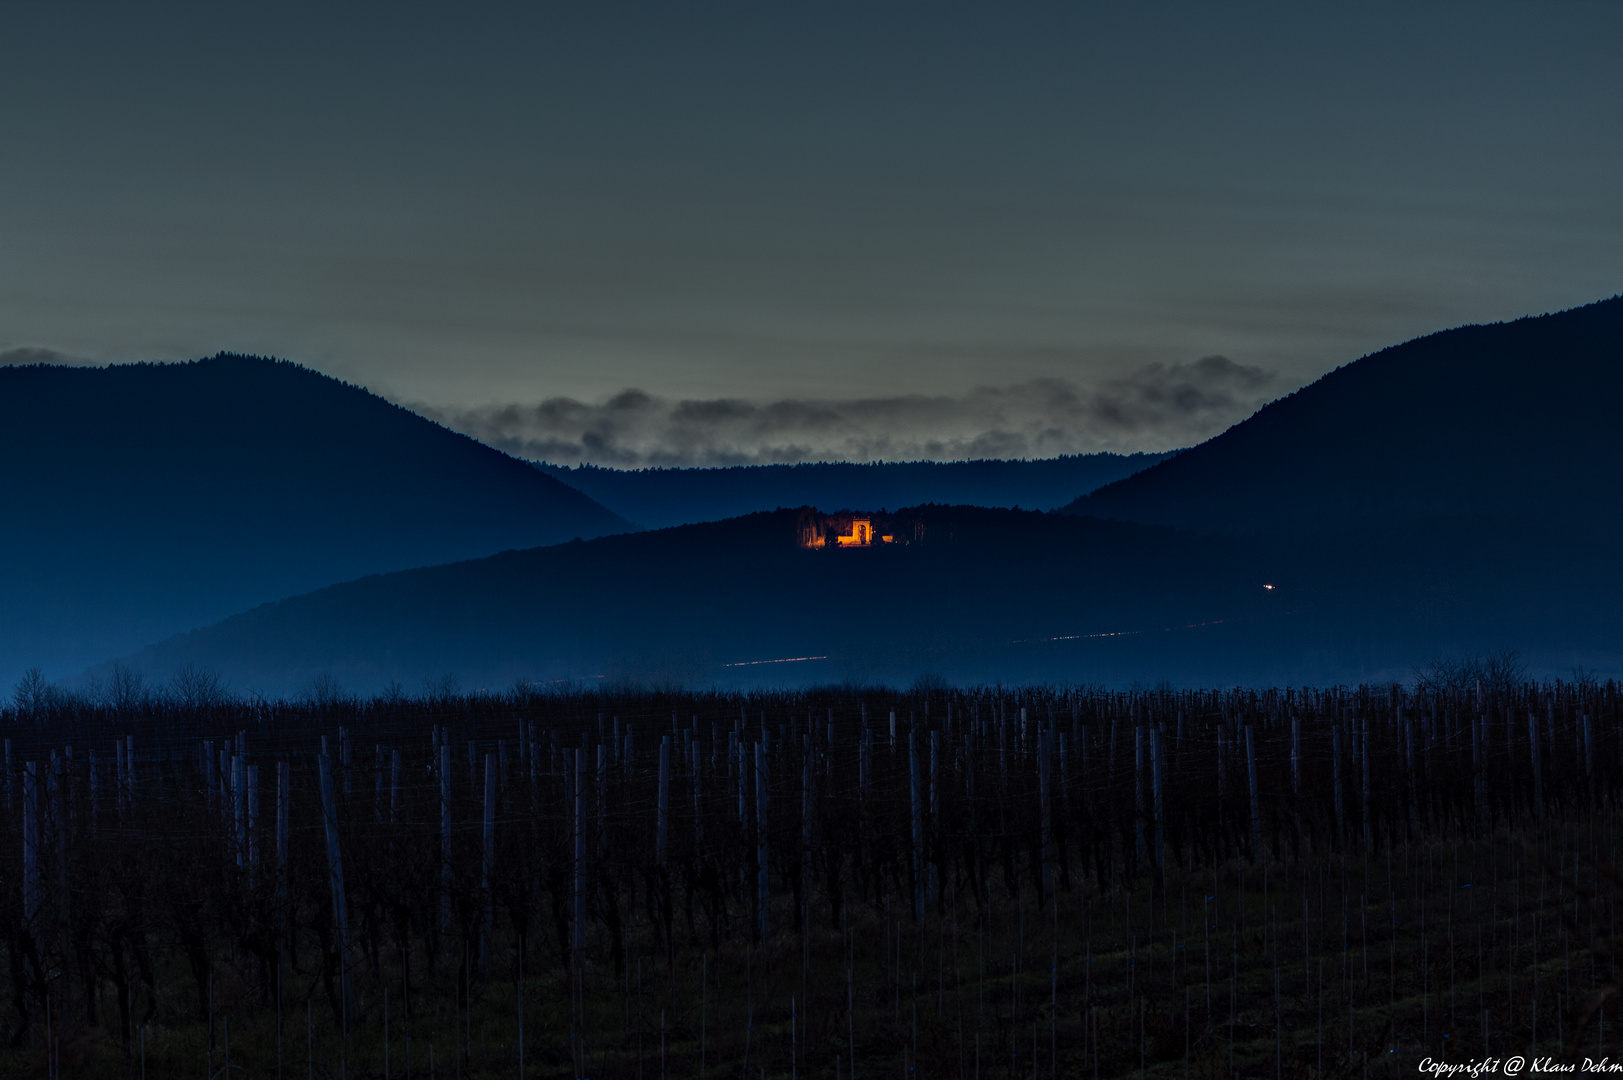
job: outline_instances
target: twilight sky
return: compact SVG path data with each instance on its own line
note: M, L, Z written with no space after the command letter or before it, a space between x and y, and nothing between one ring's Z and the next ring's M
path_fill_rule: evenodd
M520 454L621 464L1056 453L1183 446L1362 353L1430 330L1569 307L1623 291L1623 5L1564 4L992 6L587 5L321 6L13 4L0 7L0 359L56 354L76 362L190 358L224 349L283 356L374 389Z

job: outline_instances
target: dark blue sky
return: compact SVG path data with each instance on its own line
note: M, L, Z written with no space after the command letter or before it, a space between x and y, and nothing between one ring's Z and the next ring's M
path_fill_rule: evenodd
M416 404L512 449L583 444L611 429L622 462L1159 448L1195 439L1361 353L1434 328L1575 306L1623 288L1623 4L988 7L631 6L422 8L10 5L0 8L0 349L52 349L77 360L180 359L227 349L284 355ZM675 406L679 399L806 404L813 419L787 431L767 414ZM652 396L629 409L602 403L633 386Z

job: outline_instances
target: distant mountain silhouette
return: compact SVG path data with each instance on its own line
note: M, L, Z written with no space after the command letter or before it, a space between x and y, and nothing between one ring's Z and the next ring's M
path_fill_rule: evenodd
M359 389L288 362L224 354L196 362L83 368L44 365L0 367L0 495L6 511L0 537L0 678L37 663L58 674L257 604L370 573L433 564L628 529L630 525L584 495L520 462Z
M1515 514L1540 516L1552 530L1617 519L1623 490L1623 427L1617 407L1623 395L1623 297L1559 313L1444 331L1380 351L1336 370L1201 445L1078 499L1064 508L1071 513L1232 533L1312 532L1345 527L1382 529L1425 518L1495 519Z
M693 685L854 680L908 681L929 672L957 681L1157 682L1197 685L1340 683L1409 678L1427 659L1517 648L1538 675L1570 677L1576 667L1623 675L1623 562L1616 549L1623 436L1615 414L1623 377L1623 299L1568 312L1429 336L1350 364L1214 439L1070 505L1087 515L932 505L892 512L873 524L906 544L854 550L832 547L829 538L856 534L849 516L807 523L808 510L763 512L726 521L584 541L367 578L268 605L150 647L131 661L158 678L188 663L216 668L238 687L290 693L325 672L360 692L396 679L409 690L446 671L470 687L595 676ZM800 548L799 537L824 538L823 549Z
M1103 453L1032 460L981 460L940 462L818 463L707 468L619 470L584 465L577 468L538 463L536 467L575 487L626 518L650 529L735 517L762 510L809 505L826 508L895 508L928 503L1047 510L1063 506L1079 495L1163 461L1170 454L1120 454Z

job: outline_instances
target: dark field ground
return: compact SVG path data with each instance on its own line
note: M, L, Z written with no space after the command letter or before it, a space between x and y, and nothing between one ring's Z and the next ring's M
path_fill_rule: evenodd
M1617 1054L1616 815L1623 765L1617 686L1455 681L1422 689L1106 693L1051 688L893 691L840 689L781 695L548 694L193 706L139 700L116 710L64 701L0 717L8 741L0 849L0 913L7 954L0 1073L34 1077L658 1077L662 1076L979 1077L1412 1075L1420 1061L1540 1055L1575 1063Z

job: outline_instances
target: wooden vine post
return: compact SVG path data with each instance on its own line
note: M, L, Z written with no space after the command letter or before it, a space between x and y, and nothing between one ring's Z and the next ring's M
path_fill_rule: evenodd
M1244 730L1247 764L1250 811L1251 858L1253 865L1263 862L1262 838L1259 793L1254 740L1254 725L1246 724Z
M769 914L768 836L768 765L765 741L756 741L755 746L755 763L754 776L756 797L757 870L758 933L760 942L764 945L768 938L770 925Z
M921 921L923 917L924 897L924 871L922 863L923 845L923 814L920 771L916 741L916 730L911 724L908 731L907 748L910 776L912 903L914 921Z
M495 810L497 771L497 756L487 752L485 757L483 810L481 838L481 889L482 911L479 958L481 977L489 978L493 961L494 941Z
M347 1032L350 1017L354 1014L344 873L337 819L337 810L331 760L326 753L317 756L329 870L329 882L338 958L342 1007L341 1023Z

